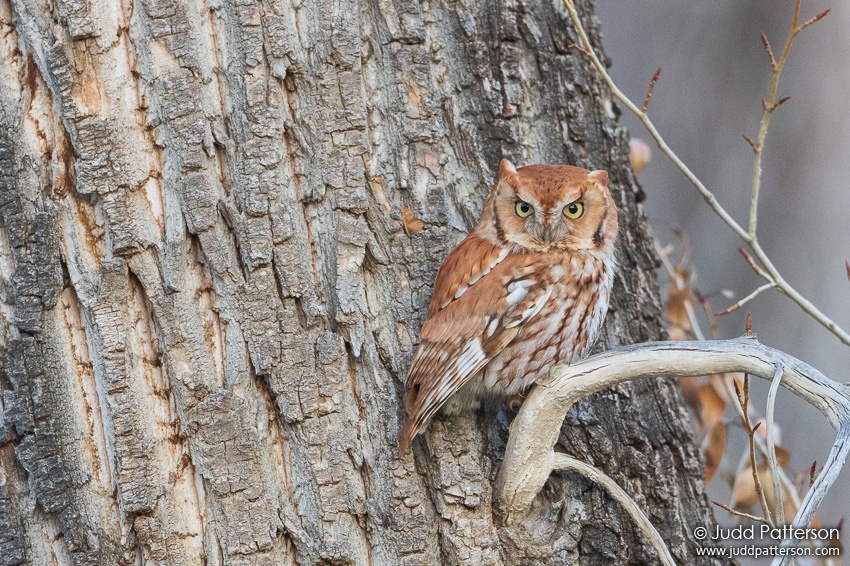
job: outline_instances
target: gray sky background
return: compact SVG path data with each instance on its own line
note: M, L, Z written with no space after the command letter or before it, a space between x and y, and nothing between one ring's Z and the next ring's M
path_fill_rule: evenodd
M779 55L793 12L793 0L756 1L710 0L598 0L597 11L613 78L634 101L642 102L650 76L660 66L663 70L650 107L651 118L671 146L742 225L746 225L752 177L752 153L741 134L756 138L761 112L761 99L767 96L772 73L758 33L764 30ZM832 11L824 20L804 31L794 44L780 84L780 94L793 97L773 117L764 157L759 236L763 246L788 281L842 327L850 330L850 287L843 262L850 257L850 4L809 0L803 3L802 20L831 7ZM742 244L709 208L680 172L653 145L653 162L639 178L648 196L644 206L660 245L677 242L671 228L682 227L692 241L692 261L700 291L711 293L727 288L743 298L761 283L736 251ZM783 350L811 364L836 381L850 382L850 347L845 346L782 295L770 291L720 322L721 338L742 335L747 310L752 313L755 332L763 343ZM788 392L780 392L776 408L784 445L792 451L792 471L807 470L814 458L823 463L835 434L819 413ZM821 514L828 526L850 513L850 473L846 468ZM642 125L630 114L622 115L633 137L650 140ZM728 503L729 493L719 476L712 483L712 497ZM767 384L760 386L755 401L763 415ZM712 299L715 310L723 310L731 302L718 295ZM734 469L739 459L736 452L721 469ZM737 449L743 447L744 432L735 431Z

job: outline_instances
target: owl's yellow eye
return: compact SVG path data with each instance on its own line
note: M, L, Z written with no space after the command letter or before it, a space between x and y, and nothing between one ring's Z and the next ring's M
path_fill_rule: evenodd
M522 201L517 201L515 208L516 215L522 218L525 218L532 214L533 208L529 203Z
M572 219L576 219L582 216L584 212L584 207L583 203L579 202L573 202L564 207L563 212L566 217Z

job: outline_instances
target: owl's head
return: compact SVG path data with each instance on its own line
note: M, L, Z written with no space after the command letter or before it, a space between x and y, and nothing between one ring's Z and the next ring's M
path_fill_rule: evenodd
M608 174L603 170L590 171L577 167L562 165L533 165L517 169L507 160L503 159L500 165L499 178L488 198L478 229L487 231L490 237L519 247L526 251L547 251L555 249L574 251L594 251L611 252L617 233L617 209L607 187Z

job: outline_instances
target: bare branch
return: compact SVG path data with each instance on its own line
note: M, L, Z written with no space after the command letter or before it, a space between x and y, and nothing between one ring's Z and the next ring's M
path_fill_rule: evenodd
M702 306L708 322L711 333L712 339L719 339L719 334L716 323L716 319L707 297L695 289L694 294ZM694 326L694 332L698 339L705 339L700 337L701 333L701 329L691 321Z
M723 509L733 515L734 515L750 519L754 521L769 524L767 520L763 517L759 517L751 514L739 511L724 504L713 500L712 499L711 503Z
M832 447L829 456L820 473L815 480L811 488L807 493L791 525L794 529L808 527L819 505L835 481L850 451L850 424L845 420L841 426L835 442ZM772 566L786 566L793 559L789 554L773 559ZM796 547L800 541L793 539L784 539L780 546L783 548Z
M575 459L563 453L552 453L552 470L574 471L605 488L611 497L620 504L636 523L645 537L651 541L659 555L660 563L670 566L675 566L675 563L666 544L645 514L629 495L613 480L600 470L590 465Z
M550 475L553 451L564 417L571 406L580 399L619 383L640 377L680 377L743 372L768 380L773 379L778 363L783 367L781 385L819 409L836 429L850 420L850 387L830 380L814 368L785 353L762 345L753 338L740 338L735 340L711 341L656 342L617 348L570 365L555 367L549 378L540 383L532 390L511 426L511 432L497 483L498 502L506 521L511 522L521 518ZM834 481L843 462L835 447L828 463L801 507L800 512L813 513ZM849 442L842 450L850 450Z
M774 288L777 286L775 282L771 282L763 285L754 290L754 291L725 310L720 312L714 313L716 316L720 316L728 314L738 309L755 298L764 291L770 289Z
M825 17L832 9L828 9L823 12L813 17L807 21L797 28L796 33L799 33L811 25L819 21Z
M774 56L769 43L765 35L761 34L762 41L770 57L772 72L771 85L768 98L762 100L762 107L763 111L757 141L753 146L755 155L753 169L753 184L751 193L749 227L748 232L752 238L756 238L759 197L762 171L762 156L771 116L776 109L791 98L787 96L777 99L777 93L780 77L792 45L796 37L802 30L818 21L827 15L830 10L822 12L801 25L797 25L801 3L801 0L796 0L792 23L781 54L777 61Z
M784 470L780 468L779 473L782 484L786 489L786 491L795 507L799 508L800 501L794 481L786 474ZM727 376L723 381L727 394L730 398L736 393L732 390L738 387L735 378L731 376ZM754 439L758 448L760 453L767 458L768 449L766 443L760 435L756 435ZM731 404L738 412L743 419L743 412L739 404Z
M749 246L755 257L764 267L765 277L775 282L778 290L787 296L803 310L838 338L844 345L850 345L850 334L822 312L784 279L765 252L754 235L740 226L717 200L715 196L675 153L666 142L648 116L627 97L613 81L602 62L590 48L590 41L584 29L572 0L562 0L585 47L581 49L590 59L602 79L608 86L614 96L642 122L659 147L694 186L715 214L719 216L728 227ZM792 27L796 28L799 14L799 0L795 5L795 12ZM790 44L786 41L786 47L777 64L783 64Z
M773 491L773 509L776 525L782 527L785 523L784 511L782 502L780 474L776 456L774 419L775 400L781 381L783 372L783 368L780 362L777 366L770 388L767 401L766 418L766 429L767 455Z
M758 473L758 465L756 457L755 434L762 422L757 423L754 428L751 424L749 410L749 374L745 373L742 392L736 388L739 393L739 402L742 412L744 425L749 437L748 441L750 466L753 479L755 492L762 508L763 515L768 523L772 526L777 526L773 520Z
M777 93L780 77L793 41L800 30L797 25L801 0L797 0L795 4L794 16L781 54L778 60L774 58L770 49L772 73L771 85L768 98L762 101L762 107L763 111L754 152L753 179L750 204L750 212L748 232L753 239L756 237L759 199L762 171L762 155L770 121L773 111L780 105L786 101L787 97L777 102ZM763 43L767 38L762 34Z

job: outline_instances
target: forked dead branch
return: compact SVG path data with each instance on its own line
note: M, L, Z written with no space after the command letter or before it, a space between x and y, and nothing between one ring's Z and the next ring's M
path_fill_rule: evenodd
M537 385L525 401L511 427L511 433L497 484L500 505L505 521L512 522L522 517L554 469L564 469L559 463L564 457L553 451L565 415L574 403L587 396L623 382L642 377L657 378L676 378L741 371L780 384L818 409L839 433L821 472L814 481L791 524L795 528L805 528L838 476L850 449L850 386L829 379L816 369L785 353L760 344L753 336L730 340L665 342L653 342L618 348L554 370L550 379ZM625 508L646 533L646 517ZM786 565L791 556L774 559L776 565ZM570 467L594 480L598 479L575 467ZM796 544L794 540L786 540L782 546Z

